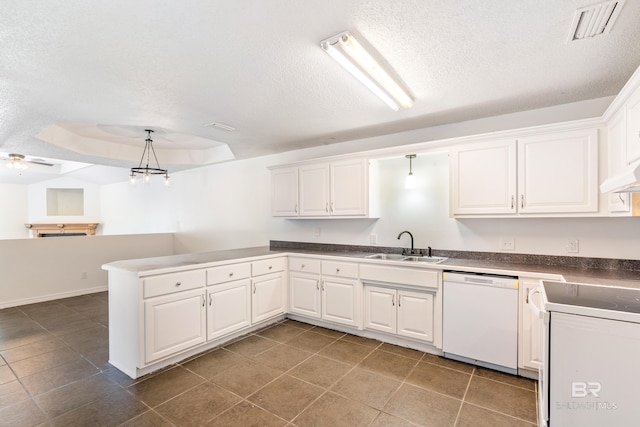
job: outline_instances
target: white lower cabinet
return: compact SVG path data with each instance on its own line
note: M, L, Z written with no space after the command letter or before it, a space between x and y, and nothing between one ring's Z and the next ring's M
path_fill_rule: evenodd
M207 340L212 340L231 333L251 325L251 283L250 279L244 279L214 286L208 288L207 293Z
M357 327L360 325L359 294L358 290L360 286L359 280L355 279L351 279L330 277L326 278L324 276L321 284L322 298L322 319L332 322Z
M252 286L253 288L251 318L252 323L257 323L275 316L286 313L284 298L285 288L284 277L282 273L274 273L258 277L252 278Z
M361 329L361 284L357 277L358 264L309 259L293 258L290 263L291 272L289 280L290 296L289 312L311 318L324 320Z
M320 275L306 273L292 272L289 279L290 293L290 297L289 312L312 318L321 318L322 314L322 301L320 287Z
M408 291L404 290L398 290L397 325L397 334L399 335L430 342L434 341L434 301L433 294Z
M364 286L365 311L364 328L398 335L428 342L434 342L434 297L432 293L411 291L407 290L373 286Z
M531 303L541 308L542 304L539 293L532 295L533 301L529 297L531 290L537 289L541 286L540 279L520 277L519 282L519 298L520 302L519 319L518 344L518 365L520 369L525 369L537 372L541 367L542 363L541 356L541 336L543 328L542 320L535 317L532 312L531 307Z
M206 319L205 294L203 289L195 289L147 299L144 303L145 326L144 330L145 340L145 362L149 363L203 343L206 339Z

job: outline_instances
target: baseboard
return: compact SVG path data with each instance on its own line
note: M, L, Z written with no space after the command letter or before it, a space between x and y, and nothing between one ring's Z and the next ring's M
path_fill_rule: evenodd
M96 287L79 289L79 290L46 295L41 295L36 297L7 301L0 302L0 309L8 308L54 300L101 292L108 291L108 285L106 285Z

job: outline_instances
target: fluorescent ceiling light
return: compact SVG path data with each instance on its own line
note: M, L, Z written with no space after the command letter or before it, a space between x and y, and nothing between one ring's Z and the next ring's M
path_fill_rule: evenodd
M408 93L374 58L349 32L344 32L321 42L321 46L327 53L395 111L398 111L400 107L409 108L413 107L414 101Z

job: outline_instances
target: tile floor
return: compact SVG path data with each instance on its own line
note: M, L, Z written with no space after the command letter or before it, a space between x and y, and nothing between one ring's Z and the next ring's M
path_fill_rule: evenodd
M134 381L108 364L108 305L107 292L0 310L0 426L192 426L199 425L224 426L534 426L536 421L536 382L483 369L416 351L288 320L254 333L227 345Z

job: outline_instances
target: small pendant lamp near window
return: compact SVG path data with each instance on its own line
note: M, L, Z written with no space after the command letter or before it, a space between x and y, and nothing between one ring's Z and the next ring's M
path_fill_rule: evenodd
M405 182L405 188L410 189L416 188L416 182L415 175L413 175L412 168L412 161L416 156L415 154L412 154L404 156L409 159L409 163L410 167L409 169L409 173L406 177Z
M142 175L142 179L144 183L149 183L151 180L151 175L164 175L164 181L165 185L169 186L169 177L167 169L162 169L159 164L154 150L152 144L153 140L149 137L153 130L145 130L148 134L145 143L145 147L138 167L131 168L130 180L133 185L136 181L136 175ZM151 154L152 153L157 167L150 167L149 164ZM142 166L146 154L146 166Z

